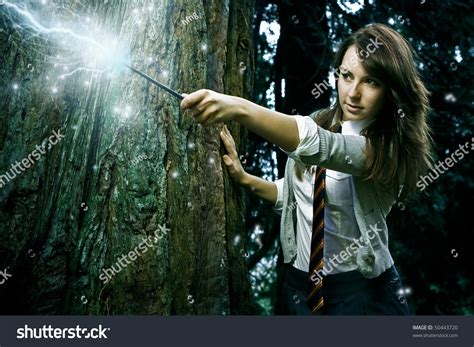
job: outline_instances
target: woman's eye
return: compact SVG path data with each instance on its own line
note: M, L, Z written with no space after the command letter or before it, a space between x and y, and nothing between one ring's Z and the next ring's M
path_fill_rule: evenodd
M347 80L349 78L349 74L347 73L343 73L341 74L343 78L343 79Z
M367 84L372 85L378 85L378 84L375 80L371 79L367 79L366 82Z

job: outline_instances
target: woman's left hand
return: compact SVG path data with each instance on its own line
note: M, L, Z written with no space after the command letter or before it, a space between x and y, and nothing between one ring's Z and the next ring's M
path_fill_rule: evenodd
M195 119L197 123L207 126L217 123L225 122L231 120L235 120L243 111L243 103L244 99L215 92L210 90L202 89L187 95L181 102L181 108L184 110L190 109L192 115Z

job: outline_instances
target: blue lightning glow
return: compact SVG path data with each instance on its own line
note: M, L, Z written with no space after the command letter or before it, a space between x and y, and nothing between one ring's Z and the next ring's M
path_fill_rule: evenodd
M98 42L88 37L77 34L71 30L58 27L47 28L42 25L34 18L32 14L25 9L22 9L15 4L10 3L5 1L1 5L14 9L17 13L23 17L29 22L32 29L39 33L49 34L54 33L66 34L71 36L77 39L91 44L96 46L101 49L102 47Z
M56 97L69 85L64 82L68 77L78 74L87 74L90 78L82 81L76 80L74 85L89 88L95 80L99 80L103 76L108 79L114 78L117 68L130 70L179 99L183 96L150 76L132 67L129 48L120 42L123 31L118 36L102 30L103 22L93 16L91 8L82 4L80 0L74 0L73 9L45 0L40 2L24 0L29 4L12 1L0 0L0 15L6 17L12 24L10 28L20 41L30 41L24 45L18 45L19 49L25 49L22 56L30 57L42 65L50 63L52 67L46 75L45 79L49 85L44 90L50 91L52 97ZM132 107L128 105L119 105L110 110L114 114L118 115L123 119L129 119L132 114L137 113L140 107ZM155 9L151 6L144 8L134 8L132 11L134 22L139 25ZM19 94L21 90L21 76L14 80L11 87L14 92ZM26 68L31 74L35 69L34 62L30 60ZM148 64L156 66L156 57L147 57ZM159 70L161 78L167 78L168 72L163 69ZM51 56L51 51L57 51ZM96 19L99 24L94 25Z
M118 44L118 40L107 33L100 33L96 30L90 29L88 25L81 23L82 31L93 34L93 36L80 34L71 29L73 25L69 23L64 28L60 23L54 26L50 26L40 23L33 12L27 9L26 5L19 5L6 1L0 2L0 8L5 8L12 12L16 13L21 19L20 23L12 18L9 19L13 22L13 28L28 29L33 32L32 37L38 37L46 39L55 36L56 38L55 43L64 49L73 52L74 62L68 61L67 64L60 54L55 57L54 67L62 66L63 72L57 77L62 80L79 72L86 72L93 73L97 77L106 72L125 64L129 64L129 60L127 50ZM90 17L85 17L85 22L90 23ZM57 93L57 88L53 86L53 93ZM75 16L78 17L76 13L71 13ZM45 5L46 1L41 2Z

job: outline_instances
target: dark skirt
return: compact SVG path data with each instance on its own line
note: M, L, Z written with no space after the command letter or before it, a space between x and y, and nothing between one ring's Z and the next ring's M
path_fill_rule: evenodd
M325 276L323 280L323 289L324 305L323 310L318 314L327 315L409 315L409 309L400 278L394 265L378 277L371 279L364 278L358 271L352 271ZM308 315L312 314L306 302L309 284L308 273L295 268L291 265L285 265L287 269L282 293L283 297L283 313L291 315Z

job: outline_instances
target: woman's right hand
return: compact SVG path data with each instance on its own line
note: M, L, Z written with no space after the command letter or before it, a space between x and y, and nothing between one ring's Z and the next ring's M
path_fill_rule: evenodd
M236 183L242 184L247 174L244 169L240 161L234 140L226 125L225 124L223 129L220 133L220 136L224 144L227 154L223 155L223 160L229 171L231 177Z

